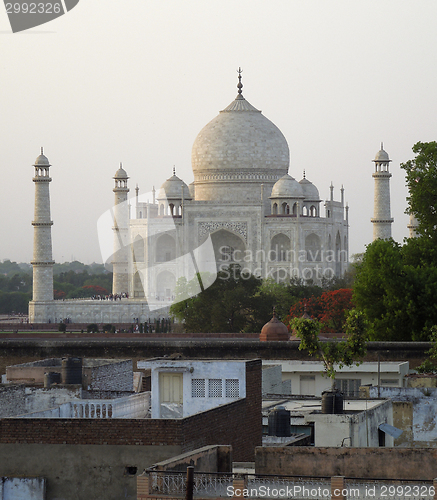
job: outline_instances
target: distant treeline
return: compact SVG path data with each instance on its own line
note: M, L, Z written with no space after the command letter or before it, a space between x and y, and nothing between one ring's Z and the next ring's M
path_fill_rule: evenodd
M95 295L106 295L112 292L112 274L105 269L103 265L94 263L88 266L75 260L73 263L54 264L54 291L55 299L91 297ZM0 263L0 314L28 313L28 303L32 297L32 265L25 263L18 263L5 260Z

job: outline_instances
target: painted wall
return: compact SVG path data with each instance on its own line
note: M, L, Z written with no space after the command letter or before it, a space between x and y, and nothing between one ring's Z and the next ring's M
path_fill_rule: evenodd
M395 426L405 431L404 434L399 437L395 444L402 446L422 446L437 447L437 388L412 388L380 388L381 397L391 398L394 402L395 414ZM374 387L366 388L368 394L372 397L378 390Z
M245 361L190 361L180 360L168 361L160 359L151 361L141 361L137 362L138 369L151 369L151 392L152 418L161 418L162 414L160 395L161 373L181 373L183 377L183 407L180 413L174 416L185 417L246 397L246 390ZM226 397L226 386L228 380L238 380L238 397ZM194 389L199 381L203 381L204 391L204 396L198 396L201 391ZM221 381L221 396L217 396L214 389L216 381Z
M17 478L3 477L0 480L0 500L46 500L46 479L41 477L37 478L31 478L21 477Z

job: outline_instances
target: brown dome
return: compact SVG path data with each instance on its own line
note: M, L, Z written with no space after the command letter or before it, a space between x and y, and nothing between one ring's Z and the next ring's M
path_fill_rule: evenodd
M284 323L277 319L275 311L273 312L273 316L271 320L263 326L259 339L261 341L289 341L289 334L287 326Z

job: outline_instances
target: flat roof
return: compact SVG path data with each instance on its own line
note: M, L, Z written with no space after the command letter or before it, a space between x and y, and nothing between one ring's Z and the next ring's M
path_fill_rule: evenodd
M315 411L320 412L321 410L321 398L308 399L293 399L263 400L262 405L262 409L263 413L273 409L277 406L281 406L292 412L303 413L310 413ZM360 412L371 409L381 404L384 400L378 399L380 400L344 400L344 408L345 412Z
M324 365L322 361L311 361L289 360L267 360L263 362L263 366L273 366L282 365L282 373L305 372L319 372L324 370ZM378 362L363 362L357 366L353 364L350 368L345 366L341 368L336 367L336 373L353 373L378 372ZM409 365L409 361L400 361L388 362L384 361L379 364L380 372L385 373L394 373L407 372L408 374Z

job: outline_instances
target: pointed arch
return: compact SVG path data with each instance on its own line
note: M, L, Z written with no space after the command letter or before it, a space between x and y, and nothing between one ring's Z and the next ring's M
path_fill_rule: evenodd
M158 237L156 244L156 262L165 262L170 261L176 258L176 244L174 238L168 234L163 234Z
M279 233L274 236L271 240L269 256L269 261L290 261L291 242L289 237L283 233Z
M320 237L314 233L309 234L311 235L306 236L305 241L305 252L306 250L307 261L312 262L321 262L321 244Z
M210 234L214 250L216 262L219 267L236 262L241 262L244 258L246 249L246 245L242 238L236 234L226 229L221 229Z

